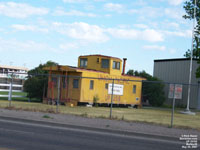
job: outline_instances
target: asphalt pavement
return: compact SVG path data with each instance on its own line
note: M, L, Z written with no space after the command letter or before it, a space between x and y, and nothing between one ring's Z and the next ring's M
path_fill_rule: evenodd
M42 112L38 112L26 111L18 110L0 109L0 117L3 118L10 118L18 120L27 121L25 120L40 122L44 122L48 124L57 124L72 127L79 128L83 128L97 130L102 130L111 131L111 130L119 132L126 132L136 134L144 134L147 136L154 136L162 138L168 138L176 140L179 140L180 136L184 134L185 135L196 135L199 137L198 140L200 140L200 132L199 130L192 129L170 128L168 126L164 126L147 123L137 122L130 122L119 120L114 120L99 118L90 118L73 115L67 114L59 114ZM169 124L170 122L172 120L169 120Z
M184 145L181 141L165 140L157 139L148 137L128 135L115 133L111 133L102 131L95 131L84 129L78 129L53 125L49 125L41 123L26 122L9 119L0 119L0 149L11 150L45 150L90 150L149 150L177 150L181 149L181 146Z
M15 150L13 149L33 150L37 149L39 150L52 149L60 150L64 149L75 150L113 150L111 149L120 150L169 150L183 149L181 148L186 145L186 140L180 140L181 136L196 135L198 140L197 144L199 144L200 131L192 129L186 129L170 128L163 126L153 124L134 122L130 122L97 118L89 118L66 114L57 114L41 112L36 112L16 110L0 109L0 150Z

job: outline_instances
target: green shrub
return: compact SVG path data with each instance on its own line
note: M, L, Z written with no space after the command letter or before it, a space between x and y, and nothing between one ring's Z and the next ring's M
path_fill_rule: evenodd
M149 74L144 71L138 72L139 71L130 70L126 73L129 75L137 76L141 77L146 78L146 81L143 81L142 86L142 93L143 99L148 100L151 105L154 106L162 106L165 100L164 87L165 86L160 79L156 78Z
M93 103L95 107L98 107L98 103L99 99L98 95L95 95L93 98Z

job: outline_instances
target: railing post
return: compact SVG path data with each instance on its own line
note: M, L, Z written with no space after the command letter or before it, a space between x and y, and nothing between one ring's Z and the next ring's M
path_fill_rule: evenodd
M57 94L57 101L56 108L56 112L57 114L59 110L58 110L60 98L60 74L58 77L58 84L57 91L58 89Z
M110 111L110 120L112 117L112 108L113 102L113 98L114 84L114 78L112 81L112 93L111 98Z

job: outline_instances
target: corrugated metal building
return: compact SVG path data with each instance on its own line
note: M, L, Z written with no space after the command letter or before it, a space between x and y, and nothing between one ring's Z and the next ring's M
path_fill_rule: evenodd
M186 106L187 102L188 92L188 85L187 85L189 80L190 60L191 59L185 58L181 58L177 59L164 59L154 60L154 69L153 76L157 77L165 82L174 83L178 83L183 84L183 88L182 99L176 101L176 105L182 106ZM198 64L196 59L193 59L192 75L191 82L191 87L190 104L190 108L200 109L200 92L199 83L200 79L197 79L196 76L196 69L198 68L199 64ZM169 85L167 83L165 86L166 103L169 104L171 104L172 100L168 98Z

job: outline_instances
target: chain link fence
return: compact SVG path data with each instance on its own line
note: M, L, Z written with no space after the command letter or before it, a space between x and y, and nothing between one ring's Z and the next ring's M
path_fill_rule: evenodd
M132 80L113 78L87 77L59 74L30 74L19 80L18 75L11 73L8 79L0 82L0 90L1 99L4 100L8 99L8 107L16 107L14 101L33 102L40 102L47 111L52 110L52 112L63 112L67 109L75 108L75 106L86 106L82 115L88 116L92 116L93 113L97 116L109 118L114 118L122 120L136 121L153 122L170 125L171 111L173 102L173 98L169 97L170 89L170 85L174 84L182 85L182 92L181 99L176 99L175 104L176 109L175 120L181 118L180 125L185 121L178 112L185 109L187 107L188 91L189 84L173 83L169 83L154 81L148 81L138 78L136 80ZM199 98L200 92L198 84L190 84L191 91L190 100L190 108L196 110L200 109L200 102ZM91 109L97 108L99 112L95 112L90 112L88 107L94 107ZM124 109L124 107L129 108L144 108L142 109ZM192 122L195 118L191 117L187 119ZM74 114L82 114L79 113L72 110ZM83 110L83 107L79 108ZM197 113L199 115L198 110Z

